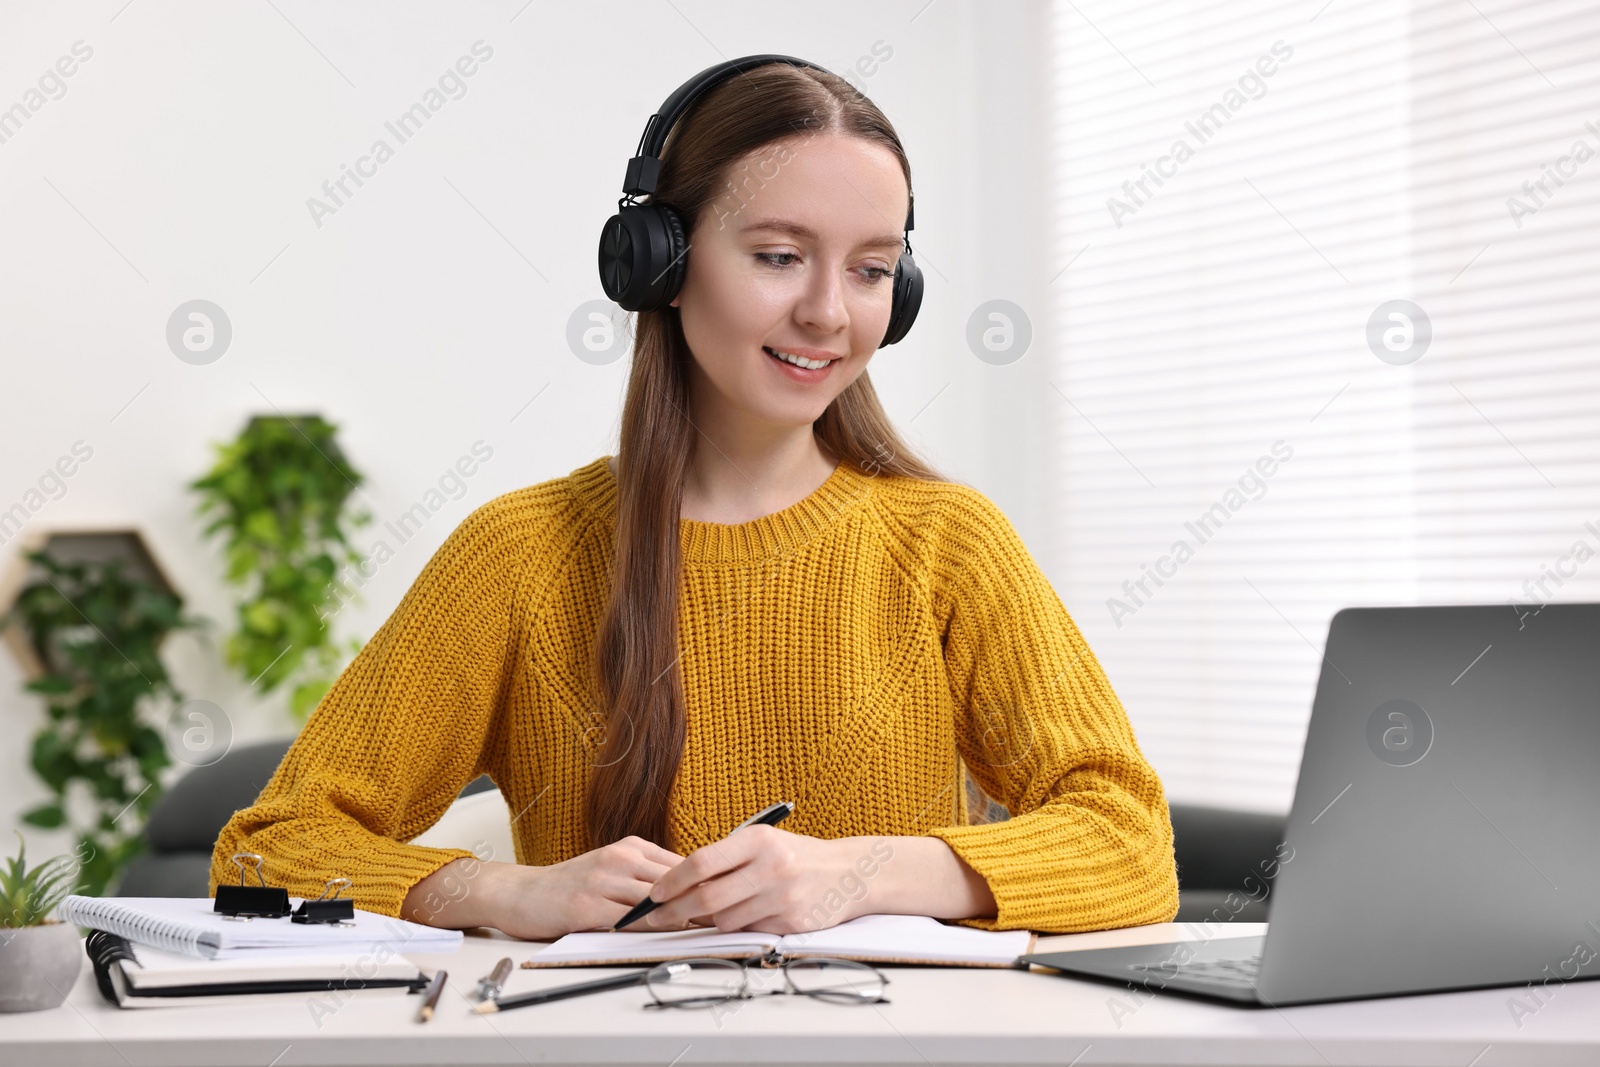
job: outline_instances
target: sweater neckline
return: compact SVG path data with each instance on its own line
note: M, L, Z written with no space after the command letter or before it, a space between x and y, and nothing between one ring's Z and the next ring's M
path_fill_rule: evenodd
M756 561L789 555L836 523L846 513L866 499L871 478L842 458L824 482L809 495L781 510L742 523L728 524L680 518L680 540L684 562L721 562ZM608 467L609 455L571 473L577 495L595 513L616 529L620 486Z

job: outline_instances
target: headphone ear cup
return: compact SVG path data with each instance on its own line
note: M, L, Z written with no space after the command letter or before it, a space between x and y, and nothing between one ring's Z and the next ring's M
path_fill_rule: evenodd
M923 277L911 254L907 252L899 258L893 279L892 308L888 327L879 347L886 347L903 339L913 324L919 311L923 293Z
M687 264L687 241L681 219L675 209L666 204L647 204L623 207L603 225L598 252L599 273L605 294L627 312L655 311L669 304L681 287Z
M681 290L685 278L688 259L688 240L682 220L675 208L665 204L657 206L666 232L666 246L665 261L660 270L651 275L653 289L659 285L658 302L648 310L656 310L669 305Z

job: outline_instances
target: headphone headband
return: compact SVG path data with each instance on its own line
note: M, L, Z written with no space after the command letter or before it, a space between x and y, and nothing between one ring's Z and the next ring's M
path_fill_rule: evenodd
M799 58L776 54L762 54L738 58L708 67L674 91L647 123L634 157L629 162L623 189L625 195L640 196L653 194L659 174L659 158L668 134L676 123L705 92L731 77L770 63L782 63L819 70L824 68Z

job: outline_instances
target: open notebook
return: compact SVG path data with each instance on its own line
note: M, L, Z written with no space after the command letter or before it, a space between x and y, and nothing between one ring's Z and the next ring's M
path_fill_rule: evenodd
M1032 951L1036 935L1029 931L988 931L948 925L922 915L867 915L820 931L783 935L748 932L723 933L704 930L645 932L601 932L568 934L541 950L521 965L526 968L647 963L695 957L746 958L774 951L785 957L828 956L867 962L979 967L1016 967L1017 957Z
M294 948L303 952L364 950L383 944L404 952L449 952L461 947L462 931L439 929L354 908L354 927L293 923L290 918L255 918L248 922L235 921L215 912L212 898L121 897L101 898L71 894L57 907L56 915L65 922L117 934L128 941L179 954L208 959L218 959L251 954L267 948ZM291 906L298 906L300 898L291 898Z

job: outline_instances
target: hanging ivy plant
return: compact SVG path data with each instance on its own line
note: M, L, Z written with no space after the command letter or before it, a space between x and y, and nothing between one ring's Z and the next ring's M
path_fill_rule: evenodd
M247 590L237 609L237 630L225 640L225 658L264 693L286 684L290 690L290 711L299 720L308 716L337 676L343 654L359 652L359 639L338 646L323 618L326 607L336 599L335 577L342 565L361 561L349 538L354 529L371 521L370 514L351 511L350 496L365 480L347 461L335 440L337 428L318 416L255 416L234 441L218 445L216 466L189 486L202 496L199 514L216 513L204 534L225 536L228 581Z
M55 795L52 800L23 814L25 824L52 829L71 825L67 794L74 781L86 784L97 808L87 825L74 825L81 864L79 891L98 896L143 845L142 828L161 791L159 774L170 762L162 733L149 724L151 705L182 700L156 653L161 641L172 630L202 627L204 621L181 614L181 598L147 581L124 573L124 561L66 563L38 551L26 555L44 575L23 588L3 624L20 623L46 672L24 687L44 697L49 721L33 737L30 765Z

